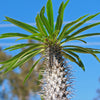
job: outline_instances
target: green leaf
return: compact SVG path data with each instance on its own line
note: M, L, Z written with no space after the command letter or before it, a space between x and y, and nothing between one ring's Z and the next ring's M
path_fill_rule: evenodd
M31 33L37 33L38 30L34 27L25 23L21 22L11 18L7 17L4 18L8 19L6 20L16 25L16 26L20 26L18 27L22 28L27 31Z
M63 22L63 19L64 11L67 5L70 0L67 0L65 4L63 3L65 2L62 2L59 8L57 19L55 27L55 30L60 30Z
M13 60L10 64L9 62L9 65L7 66L3 65L6 67L2 69L4 69L3 75L4 74L11 70L12 67L16 64L18 59Z
M72 47L81 48L92 50L100 50L100 49L90 48L85 48L80 46L70 45L64 45L66 46L62 46L62 48L70 47L74 48Z
M75 39L84 43L88 43L87 42L81 39Z
M74 47L82 50L87 52L92 55L100 62L100 59L96 56L94 52L90 51L93 49L89 48L84 48L79 46L69 45L67 46L63 46L63 48L66 47Z
M69 34L82 25L96 16L100 14L100 13L99 13L92 15L86 18L82 21L71 28L65 33L67 35L65 36L66 38Z
M49 34L52 34L53 29L51 29L51 27L47 19L44 15L45 11L45 7L44 6L41 10L40 15L40 17L43 23Z
M52 0L48 0L46 7L48 20L51 27L52 32L53 32L54 26L53 11L52 2Z
M69 39L72 38L76 35L86 30L91 28L100 24L100 22L96 23L95 23L84 27L73 33L71 36L67 38L67 40L71 40Z
M68 54L62 51L63 56L73 62L77 62L75 61L77 60Z
M42 33L35 33L31 35L29 35L33 37L37 36L38 37L42 37Z
M43 49L44 45L40 45L36 46L34 45L33 49L30 49L21 55L19 58L24 58L25 55L26 57L29 53L30 56L30 53L37 52L35 53L40 52L41 52L45 49L44 48Z
M96 50L92 51L93 53L98 54L99 53L100 55L100 51L97 51Z
M24 39L29 39L36 40L42 42L44 41L41 39L41 38L33 36L27 36L29 37L20 38L16 40L16 41Z
M40 17L38 13L36 19L36 24L38 28L40 33L41 33L45 36L47 36L47 33L44 27Z
M63 20L64 11L70 0L67 0L64 4L64 2L61 3L58 13L59 12L60 15L61 13L61 19Z
M88 52L78 48L66 48L66 50L68 50L79 53L88 53ZM96 50L91 50L92 52L96 54L97 52L97 54L100 53L100 51Z
M74 40L72 41L76 40L80 41L84 43L88 43L87 42L81 39L76 39L78 38L74 39L70 39L69 41ZM59 44L62 45L67 41L67 39L63 41Z
M92 33L88 34L80 35L69 39L72 40L80 39L84 38L97 35L100 35L100 33Z
M83 16L74 21L69 23L65 25L61 33L58 38L60 42L63 38L65 38L66 33L65 35L65 33L71 26L75 24L88 15L89 14L87 14Z
M64 5L64 9L65 9L70 0L67 0Z
M60 30L56 30L52 33L52 37L51 35L50 37L53 42L54 44L56 40L57 42L57 38L59 31Z
M44 45L33 45L35 46L30 46L30 47L24 50L10 59L6 61L0 62L0 64L5 64L10 62L22 56L23 55L24 55L29 52L35 49L37 49L41 47L44 47Z
M1 34L0 38L4 38L13 37L25 37L29 36L29 35L18 33L3 33L5 34Z
M29 71L29 72L26 77L25 76L24 83L25 83L27 79L28 79L31 74L33 70L37 64L42 58L42 57L36 61L34 65L33 65Z
M63 18L63 13L62 15L64 8L64 2L62 2L59 8L59 12L57 13L59 13L57 17L56 25L55 26L55 30L60 30L63 22L62 16Z
M44 49L40 49L32 51L31 51L26 54L22 55L18 60L18 64L17 62L16 65L13 66L12 69L16 68L17 66L21 66L32 58L44 51Z
M32 43L28 43L26 44L19 44L12 46L9 47L4 49L5 50L9 50L10 48L10 51L18 49L29 46L31 46L35 45L33 46L40 45L42 44Z
M5 64L0 67L0 71L8 67L8 66L12 66L15 62L16 64L16 61L19 59L17 58L14 59L14 60Z
M42 48L41 50L37 50L29 52L25 55L23 55L20 57L19 58L19 59L10 66L9 66L5 69L3 73L5 74L6 73L11 70L12 70L17 67L20 66L21 66L29 60L44 50Z
M73 62L74 62L79 66L82 68L84 69L82 70L86 70L81 66L83 65L80 66L80 63L77 62L75 58L68 54L62 51L63 56Z
M85 72L85 68L84 65L81 60L79 56L73 52L69 50L65 49L62 49L66 52L67 52L73 56L76 57L79 63L79 67L81 67Z

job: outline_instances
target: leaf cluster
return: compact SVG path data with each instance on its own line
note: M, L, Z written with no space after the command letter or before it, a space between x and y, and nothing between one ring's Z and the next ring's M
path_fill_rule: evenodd
M6 18L6 21L10 22L19 27L33 34L29 35L28 35L20 33L7 33L1 34L0 38L16 37L20 37L19 38L18 40L25 39L30 39L38 41L38 43L34 43L20 44L9 47L4 50L10 50L10 51L19 49L25 47L27 47L28 48L24 50L10 59L10 60L2 62L0 62L0 64L4 64L2 65L4 66L0 67L0 71L4 69L4 73L8 72L8 71L12 70L18 66L20 66L27 61L33 57L34 57L39 54L42 54L40 58L34 63L26 77L25 80L29 77L34 68L38 63L40 60L44 59L43 56L46 49L50 45L56 46L60 46L62 48L61 51L64 57L74 62L80 67L84 70L85 70L84 65L81 60L78 54L76 53L83 53L90 54L93 56L100 62L100 59L95 55L99 53L100 53L100 49L88 48L83 47L74 45L67 45L67 42L77 40L84 43L88 43L82 39L84 39L84 38L97 35L100 35L100 33L86 33L82 35L80 35L80 33L91 28L100 24L100 22L94 23L91 24L81 28L80 27L88 21L100 14L100 13L97 13L93 15L86 14L86 15L80 17L74 21L71 22L66 24L63 28L62 26L63 22L63 19L64 11L70 0L68 0L64 3L63 1L59 7L57 19L55 25L54 22L53 11L52 0L48 0L47 3L46 7L46 11L47 17L43 14L45 14L45 7L44 5L39 14L37 14L36 19L36 27L34 27L25 23L16 20L8 17L4 17ZM62 32L61 29L61 27L62 28ZM65 44L64 46L62 45Z

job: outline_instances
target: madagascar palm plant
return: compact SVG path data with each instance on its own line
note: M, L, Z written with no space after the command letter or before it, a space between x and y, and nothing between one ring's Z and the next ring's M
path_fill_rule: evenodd
M68 0L64 3L65 2L62 2L59 8L57 17L56 24L54 24L53 12L52 1L48 0L47 3L46 7L46 11L47 17L45 17L45 7L42 8L39 14L37 14L36 19L36 27L34 27L25 23L16 20L8 17L6 17L6 21L10 22L18 26L31 33L33 34L29 35L20 33L7 33L1 34L0 38L16 37L20 37L20 38L16 40L27 39L32 39L38 42L34 43L28 43L11 46L5 49L6 50L10 50L10 51L18 49L25 47L27 47L27 48L18 54L13 57L9 60L0 63L4 65L0 68L0 70L3 70L3 73L7 73L8 71L12 70L17 67L20 66L32 58L38 55L40 58L34 63L26 77L24 81L25 82L28 78L37 64L40 62L38 61L44 60L44 62L43 79L39 82L44 83L41 93L43 99L46 100L70 100L70 94L71 96L72 92L70 89L71 85L73 81L72 80L71 67L67 65L66 59L68 59L73 62L75 63L85 71L84 65L81 60L78 54L76 53L83 53L90 54L93 56L100 62L99 58L95 54L100 53L99 49L90 48L86 48L81 46L73 45L67 45L67 42L77 40L84 43L88 43L82 39L84 39L84 38L97 35L100 35L100 33L93 33L79 34L82 32L100 24L100 22L90 24L90 25L80 28L79 27L96 16L100 14L100 13L97 13L93 15L85 15L77 19L76 20L66 24L63 28L62 26L63 22L63 17L64 11L69 1L70 0Z

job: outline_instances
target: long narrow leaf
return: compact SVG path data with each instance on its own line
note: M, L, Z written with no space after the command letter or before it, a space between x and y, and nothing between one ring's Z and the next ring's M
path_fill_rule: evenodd
M5 69L3 73L6 73L11 70L19 66L21 66L33 57L37 55L38 54L43 51L43 49L41 50L36 50L34 53L34 51L30 53L25 56L22 57L22 56L14 63L10 66Z
M40 15L42 21L49 34L51 34L53 29L52 30L49 22L47 19L44 15L45 11L45 7L44 6L41 10Z
M1 34L0 38L4 38L13 37L25 37L29 36L29 35L18 33L3 33L5 34Z
M86 34L77 36L70 39L71 40L81 39L84 38L97 35L100 35L100 33L89 33L91 34Z
M75 58L68 54L62 51L63 56L67 59L68 59L73 62L75 62L79 67L80 65L76 60Z
M29 32L33 33L37 33L38 30L34 27L30 25L16 20L8 17L6 17L7 21L8 21L16 25L17 26L18 26L24 29Z
M19 44L12 46L9 47L4 49L5 50L9 50L10 48L10 51L18 49L29 46L37 45L41 45L42 44L32 43L28 43L26 44Z
M58 40L59 39L60 42L63 38L65 38L66 33L65 35L65 33L71 26L75 24L88 15L89 14L87 14L83 16L74 21L69 23L65 25L60 35L59 36Z
M18 63L16 63L16 65L11 68L13 69L17 67L17 66L21 66L26 62L37 55L43 52L45 50L41 48L41 49L36 50L26 53L28 54L23 55L18 59Z
M63 17L64 11L67 5L70 0L67 0L64 5L64 2L62 2L59 8L57 19L55 27L55 30L60 30L63 22Z
M38 28L40 33L41 33L45 36L47 36L47 33L44 27L40 17L38 13L36 19L36 24Z
M28 79L35 67L42 58L42 57L36 61L29 71L29 72L26 76L24 80L24 84L25 83L27 79Z
M68 4L70 0L67 0L64 5L64 10Z
M17 58L16 57L13 61L6 63L0 67L0 71L7 68L8 66L12 66L15 62L16 64L16 61L19 59Z
M91 28L100 24L100 22L96 23L95 23L84 27L75 32L69 37L68 36L67 40L71 40L69 39L72 38L76 35L82 32Z
M89 54L89 52L83 50L78 48L66 48L66 50L69 50L74 52L81 53ZM96 54L100 53L100 51L98 50L91 50L92 52Z
M28 48L24 50L10 59L6 61L0 62L0 64L5 64L10 62L22 56L23 55L24 55L29 52L33 50L44 46L42 45L34 45L36 46L31 46Z
M87 49L92 50L100 50L100 49L91 48L87 48L79 46L73 45L64 45L66 46L62 46L62 48L71 47L73 48L74 47Z
M85 69L84 65L81 60L79 56L75 53L69 50L65 49L62 49L66 52L67 52L76 58L77 58L77 59L79 63L81 68L85 71Z
M74 58L68 54L62 51L63 56L73 62L77 62L75 58Z
M48 0L46 7L48 20L51 27L52 33L54 28L54 23L53 12L52 1L50 0Z
M81 39L75 39L84 43L88 43L87 42Z
M85 51L92 55L100 62L100 59L96 56L94 52L90 51L93 49L89 48L91 49L87 48L84 48L79 46L69 45L64 47L74 47Z
M29 39L36 40L42 42L44 41L39 37L31 36L27 36L29 37L25 37L17 39L16 41L24 39Z
M55 42L57 39L57 35L58 37L59 30L55 30L52 34L51 39Z
M82 21L71 28L66 32L66 37L72 32L76 29L82 25L96 16L100 14L100 13L98 13L93 15L92 15L86 18Z
M59 12L57 13L59 13L57 17L56 25L55 26L55 30L60 30L63 22L63 14L64 6L64 2L62 2L59 8Z

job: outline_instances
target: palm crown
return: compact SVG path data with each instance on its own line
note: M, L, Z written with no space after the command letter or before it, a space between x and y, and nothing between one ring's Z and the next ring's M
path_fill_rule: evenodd
M99 58L96 55L96 53L100 53L100 51L99 49L80 47L82 46L70 45L66 45L68 44L65 42L77 40L81 42L87 43L86 41L82 40L84 38L96 35L100 35L100 33L92 33L80 35L80 33L95 26L100 24L100 22L94 23L84 27L77 29L78 28L91 19L100 14L100 13L99 13L92 15L89 16L88 14L81 17L77 19L76 20L66 24L62 29L61 31L61 29L63 22L63 17L64 11L69 1L70 0L68 0L64 3L65 2L62 2L59 8L56 24L54 24L53 12L52 1L50 0L47 1L46 10L47 16L46 18L44 14L45 12L45 7L42 8L39 14L37 14L36 19L36 27L34 27L25 23L24 23L8 17L6 17L6 21L10 22L14 24L19 27L20 27L29 32L33 34L29 35L20 33L7 33L1 34L0 38L16 37L20 37L20 38L16 40L27 39L32 39L38 41L38 43L32 43L18 44L7 48L4 50L10 50L10 51L18 49L25 47L27 47L26 49L21 52L10 59L6 61L2 62L0 62L0 64L4 64L3 65L0 69L4 71L3 73L5 73L11 70L12 70L18 66L20 66L24 63L31 59L33 57L39 54L41 54L39 59L34 63L26 77L25 80L29 77L34 68L40 60L44 59L45 57L45 50L47 50L47 48L51 48L51 51L55 52L56 55L60 53L63 56L68 59L75 63L84 70L85 70L84 66L80 58L77 53L85 53L93 55L96 59L100 62ZM66 43L65 45L62 44Z

